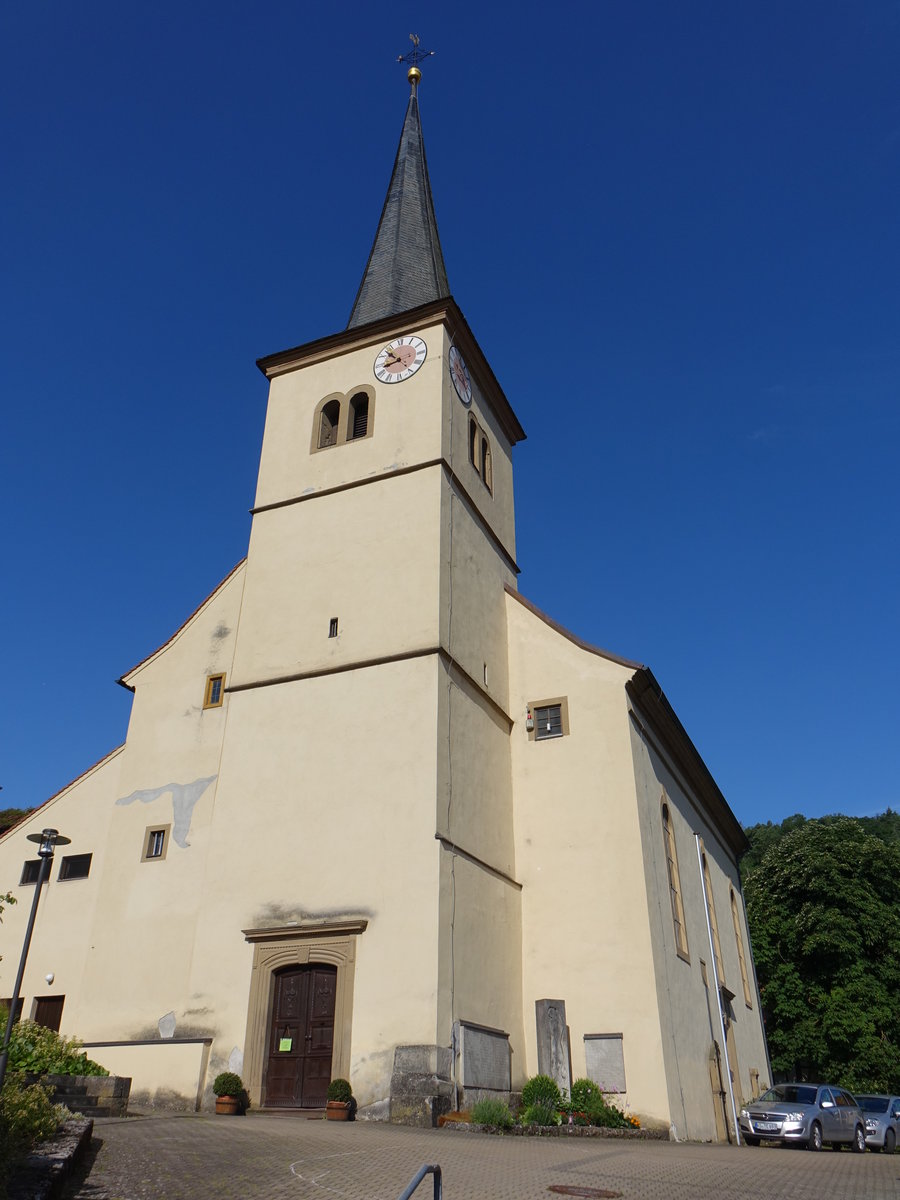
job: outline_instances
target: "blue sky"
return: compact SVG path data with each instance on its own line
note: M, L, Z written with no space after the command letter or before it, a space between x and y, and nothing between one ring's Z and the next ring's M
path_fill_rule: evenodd
M436 208L451 287L529 436L515 453L520 590L583 639L650 665L742 823L839 811L861 815L900 807L897 471L900 376L900 101L897 84L900 5L886 2L547 4L427 6L195 3L146 8L89 0L76 6L34 0L5 7L2 22L3 255L0 366L3 544L0 805L38 804L124 738L131 697L113 681L164 640L246 551L267 391L256 358L343 329L370 249L406 106L405 70L396 63L414 29L437 54L426 64L420 102Z

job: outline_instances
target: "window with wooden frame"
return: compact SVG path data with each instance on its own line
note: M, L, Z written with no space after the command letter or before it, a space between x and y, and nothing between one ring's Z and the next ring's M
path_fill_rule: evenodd
M689 954L676 844L669 807L664 798L661 808L661 812L669 889L676 949L679 956L688 960Z
M36 859L32 860L26 860L23 865L22 874L20 880L20 886L33 885L37 883L40 871L41 859Z
M567 697L554 697L539 700L528 704L527 713L531 716L533 728L528 732L529 740L540 741L560 738L570 734Z
M359 385L346 393L331 393L321 400L314 411L311 444L312 453L353 442L362 441L372 436L374 427L375 389L367 385Z
M58 1032L60 1028L61 1020L65 999L65 995L35 997L32 1019L36 1024Z
M319 428L318 445L320 449L336 445L338 441L338 433L340 422L340 403L336 398L324 404L319 415Z
M701 850L701 858L706 897L707 908L713 943L713 950L718 984L720 988L725 982L724 970L719 933L713 896L711 878L707 858L705 851Z
M89 875L92 857L91 852L75 855L66 855L62 857L58 875L59 881L87 878Z
M348 430L348 440L356 440L366 437L368 429L369 397L366 392L357 392L352 397L350 403L349 425Z
M225 674L217 674L207 676L203 707L208 708L221 707L224 700Z
M165 859L168 847L171 825L151 826L145 830L141 862L154 861L161 861Z
M739 907L735 890L730 888L730 901L742 983L746 1005L752 1009L752 996L744 949L741 927Z
M474 415L470 412L468 420L468 454L470 463L488 490L492 494L493 489L492 468L492 458L489 438L479 425Z

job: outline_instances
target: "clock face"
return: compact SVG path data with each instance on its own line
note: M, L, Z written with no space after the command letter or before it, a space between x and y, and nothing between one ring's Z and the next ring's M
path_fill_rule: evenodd
M451 377L458 396L467 407L472 401L472 387L468 369L463 357L456 346L452 346L449 355L449 365Z
M373 370L376 376L382 383L395 383L404 381L414 374L424 362L427 354L426 342L415 336L406 336L393 340L376 357Z

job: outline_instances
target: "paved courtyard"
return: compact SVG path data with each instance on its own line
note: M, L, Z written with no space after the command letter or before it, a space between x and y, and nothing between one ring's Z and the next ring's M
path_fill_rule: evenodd
M343 1124L293 1117L252 1114L239 1119L203 1115L136 1117L96 1121L91 1171L71 1185L65 1200L145 1200L149 1198L239 1200L396 1200L421 1165L435 1162L442 1167L445 1200L554 1200L550 1188L599 1189L629 1200L767 1200L783 1197L793 1200L896 1200L900 1195L900 1157L824 1150L821 1154L771 1147L752 1148L619 1140L498 1137L444 1130L418 1130L365 1122ZM417 1200L432 1200L434 1186L428 1177L416 1193Z

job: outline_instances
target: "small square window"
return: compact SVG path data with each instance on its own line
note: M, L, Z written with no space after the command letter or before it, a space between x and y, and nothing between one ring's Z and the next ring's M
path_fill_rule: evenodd
M58 880L66 880L88 878L92 857L91 853L75 855L67 855L62 858L58 876Z
M34 860L26 860L23 865L22 874L20 880L20 885L32 885L36 884L39 876L41 861L39 858Z
M171 826L167 825L160 827L149 827L145 832L142 857L142 861L157 861L165 859L167 850Z
M530 719L527 724L529 741L548 740L566 736L570 733L567 697L554 697L528 703L527 714Z
M212 675L207 677L204 703L204 708L218 707L222 706L224 697L224 685L226 676L223 673L218 675Z
M561 706L557 704L536 708L535 713L535 730L536 740L541 740L546 738L561 737L563 733L562 722Z
M329 638L335 638L338 634L338 617L334 617L330 619L329 632Z

